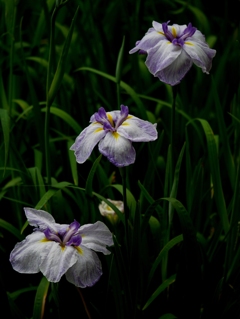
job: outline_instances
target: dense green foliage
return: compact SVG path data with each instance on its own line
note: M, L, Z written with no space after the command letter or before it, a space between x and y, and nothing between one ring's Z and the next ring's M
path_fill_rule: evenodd
M67 0L1 0L0 5L0 185L0 283L1 313L8 314L6 318L35 318L49 318L95 318L212 319L240 318L240 184L239 171L240 149L240 91L239 0L224 1L223 5L210 6L209 1L155 0ZM103 275L98 283L90 288L78 289L66 281L64 276L58 284L48 283L42 274L19 274L13 270L9 261L9 255L15 244L25 238L32 230L26 223L23 207L31 207L48 211L60 223L70 224L75 218L82 224L104 221L113 234L115 244L109 256L99 255L103 268ZM146 56L128 53L151 26L152 20L180 24L191 23L205 35L209 46L217 51L210 74L206 75L194 65L178 87L174 131L171 131L172 87L161 82L150 74L144 63ZM89 123L90 116L102 106L108 111L119 109L120 104L128 105L131 114L157 124L158 138L155 142L133 144L137 152L136 162L121 172L103 156L99 159L99 150L95 148L90 158L83 164L77 164L73 152L68 150L78 135ZM126 183L127 219L117 211L120 221L114 225L99 213L99 202L106 199L122 200ZM169 146L174 133L173 152Z

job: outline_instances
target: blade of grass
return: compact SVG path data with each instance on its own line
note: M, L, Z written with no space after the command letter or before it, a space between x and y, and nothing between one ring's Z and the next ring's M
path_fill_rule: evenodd
M151 303L157 298L159 294L165 290L168 286L175 282L176 278L176 274L175 274L171 276L160 285L151 296L147 301L142 309L143 311L148 308Z
M49 285L50 284L46 278L44 276L41 280L36 293L34 302L33 315L33 319L43 319L44 316L46 299L48 293Z
M0 113L2 129L3 130L4 142L5 155L4 156L4 170L3 175L4 177L6 167L7 165L8 156L9 152L10 134L10 118L6 109L0 109Z
M232 189L234 188L235 172L233 159L232 154L230 148L227 131L224 120L222 108L214 79L213 75L211 78L212 80L212 90L214 97L216 113L218 122L219 132L220 138L223 145L224 152L223 153L228 173L229 178L231 183Z
M222 188L221 177L220 173L218 157L216 144L213 132L209 124L206 120L200 119L196 119L196 121L199 121L204 131L207 143L208 154L209 158L210 167L214 189L214 195L216 204L221 222L225 235L228 233L230 227L226 207L224 196Z
M93 179L94 176L97 168L98 168L98 166L102 157L102 154L100 154L98 158L97 158L93 164L91 169L89 173L87 178L85 187L86 193L88 196L92 197L93 195L92 187Z

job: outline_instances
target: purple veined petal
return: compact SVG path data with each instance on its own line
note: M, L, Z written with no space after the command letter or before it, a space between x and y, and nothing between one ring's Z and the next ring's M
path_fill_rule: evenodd
M60 243L61 243L61 239L60 238L56 233L52 231L48 228L46 229L45 229L43 233L44 233L44 234L47 239L47 240L54 241Z
M75 142L71 147L70 150L74 150L75 152L76 160L79 164L83 163L88 159L91 154L93 149L98 142L105 136L107 132L103 130L103 125L99 123L95 122L90 124L87 128L85 128L77 138Z
M158 135L156 128L156 125L153 124L147 121L145 121L131 115L129 115L127 120L122 123L122 125L118 128L117 132L122 136L131 141L136 142L147 142L156 140Z
M78 257L78 253L76 249L72 246L67 246L61 247L58 243L49 241L45 245L44 249L45 257L41 258L41 262L39 266L40 270L47 279L51 282L59 282L63 274L65 274L68 269L74 265L77 261Z
M109 161L118 167L122 167L127 166L135 162L135 160L136 154L131 142L116 132L110 133L112 132L108 132L104 138L100 141L99 146L99 150L103 155L107 157Z
M147 33L138 43L135 47L128 52L131 54L136 52L139 50L141 50L147 52L151 49L161 41L166 39L165 35L156 31L152 31L152 32Z
M159 43L160 44L156 46L149 51L147 57L146 62L145 62L150 72L155 76L160 71L164 69L173 63L178 57L181 53L182 49L180 46L174 45L170 42L168 40L164 40Z
M78 287L84 288L93 286L100 278L102 274L102 268L101 263L96 253L85 247L81 246L74 249L78 252L78 258L76 263L70 268L68 270L66 273L66 279L71 283Z
M111 125L109 122L106 111L105 110L103 107L100 107L97 113L96 111L92 116L91 115L90 122L94 123L92 122L97 122L103 125L103 126L107 126Z
M68 240L70 241L66 242L66 245L68 246L72 245L70 246L79 246L81 244L82 240L81 236L78 234L73 236Z
M188 72L192 65L192 61L190 57L182 50L181 55L170 65L166 68L162 70L155 75L156 76L162 81L173 86L179 83L183 78L187 72Z
M51 214L48 213L42 210L38 210L31 208L25 207L24 209L26 217L27 217L28 221L31 226L39 227L40 229L44 230L47 228L49 228L53 230L56 230L55 225L55 221Z
M66 231L63 236L63 242L64 244L68 242L71 237L77 232L80 227L80 223L75 220L73 220L75 221L71 223Z
M212 59L215 55L217 51L210 48L209 48L207 44L191 40L188 41L186 41L183 48L185 51L191 58L194 64L201 68L204 73L209 73L210 70L212 65Z
M121 106L121 110L119 115L115 123L115 127L116 129L125 121L128 116L129 110L127 106L121 105L120 108Z
M10 255L10 261L12 265L13 269L21 273L37 273L40 271L39 267L41 260L45 255L44 249L45 249L46 242L44 233L40 231L35 231L35 232L27 236L23 241L16 244Z
M110 252L106 247L106 246L110 246L109 247L113 245L113 240L111 232L109 230L105 224L99 221L93 224L87 224L83 226L80 227L79 235L80 234L82 238L81 248L83 246L84 246L90 249L94 250L98 252L101 252L106 255L110 254Z

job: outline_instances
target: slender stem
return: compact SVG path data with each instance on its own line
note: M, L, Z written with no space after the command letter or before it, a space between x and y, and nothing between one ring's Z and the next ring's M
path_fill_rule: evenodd
M46 169L47 181L47 185L51 185L51 177L50 162L49 141L49 131L50 113L49 96L49 92L51 80L52 67L53 55L54 46L55 28L55 22L57 10L57 7L55 7L52 14L51 19L50 29L49 48L49 57L47 73L46 88L46 104L45 125L45 149Z
M12 109L13 91L13 67L14 51L14 47L15 39L14 34L15 28L16 14L17 8L18 7L14 6L14 12L13 16L10 36L11 38L10 44L11 44L10 48L9 63L9 70L10 68L9 75L9 89L8 96L9 110L9 114L11 118Z
M127 247L128 249L129 241L128 223L129 217L129 213L127 203L126 186L126 167L122 167L121 169L120 167L121 178L122 176L123 195L124 210L125 222L125 229L126 239Z
M172 87L173 93L173 98L171 116L171 134L170 138L171 150L171 160L170 177L170 187L172 187L173 182L174 170L175 164L174 157L175 143L174 145L175 139L175 113L176 101L178 86L174 86Z
M81 299L85 310L87 315L88 319L91 319L91 316L86 303L83 295L80 288L76 287Z

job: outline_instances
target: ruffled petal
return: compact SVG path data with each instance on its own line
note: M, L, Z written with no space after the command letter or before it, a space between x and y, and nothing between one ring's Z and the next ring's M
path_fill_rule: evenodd
M160 71L164 69L170 65L178 58L181 53L182 49L180 46L173 45L172 43L167 40L163 40L165 41L162 41L156 46L149 50L147 58L145 62L150 72L155 76Z
M205 36L198 30L197 29L193 35L192 35L190 40L201 42L206 43L205 38Z
M156 128L156 124L153 124L147 121L145 121L131 115L129 115L127 119L122 124L118 129L117 132L122 136L131 141L138 142L146 142L156 140L158 135L157 132Z
M80 234L82 238L81 248L83 246L84 246L90 249L92 249L98 252L101 252L106 255L111 253L110 252L106 247L107 246L112 246L113 244L113 240L111 232L109 230L105 224L99 221L93 224L87 224L85 225L80 227L79 235Z
M27 217L28 221L31 226L39 227L42 230L46 230L44 229L49 228L53 230L56 230L55 223L53 216L45 211L41 210L37 210L32 208L25 207L24 209L26 217Z
M79 164L83 163L88 159L91 154L93 149L98 142L106 135L106 131L104 131L103 126L103 125L97 122L94 122L84 129L81 133L76 139L75 143L71 146L70 150L74 150L75 152L76 160Z
M101 263L96 253L85 247L81 246L79 246L74 250L78 251L78 257L77 261L66 273L66 279L71 283L78 287L79 287L83 288L92 286L98 281L102 274L102 268Z
M182 52L180 56L170 65L166 68L155 74L159 79L159 80L164 82L173 86L179 83L183 78L187 72L188 72L192 65L192 61L190 57L183 51Z
M45 240L45 236L41 231L37 231L27 236L22 242L16 244L10 255L10 261L12 265L13 269L21 273L37 273L40 271L39 266L41 262L41 258L44 258L45 254L44 250L46 242Z
M212 66L212 59L215 55L216 54L216 50L211 49L206 43L189 39L189 40L185 42L183 48L187 54L191 57L192 61L199 67L201 68L204 73L209 73L210 70Z
M134 48L129 51L130 54L137 52L139 50L145 51L148 53L149 50L151 49L161 41L166 39L165 34L164 36L163 32L160 33L154 30L154 29L150 29L152 30L146 34L141 40L137 42L137 44Z
M127 166L131 164L135 161L136 154L131 142L125 138L121 136L116 132L110 133L112 132L108 132L104 138L100 141L99 146L99 150L102 154L108 158L108 160L116 166L119 167Z
M75 264L78 258L78 253L74 246L67 246L61 247L58 243L51 241L45 243L44 252L45 256L42 258L41 263L39 267L44 276L51 282L59 282L63 274L65 274L67 270Z

